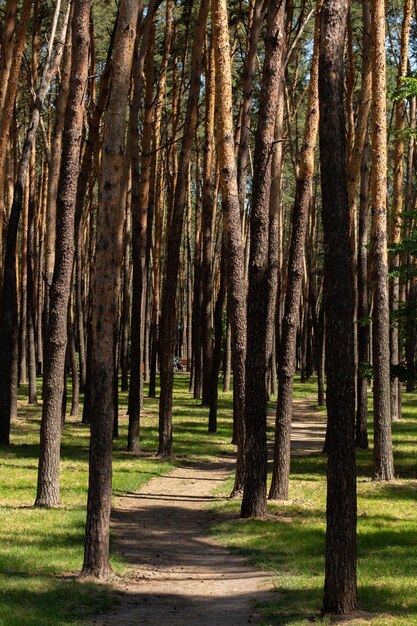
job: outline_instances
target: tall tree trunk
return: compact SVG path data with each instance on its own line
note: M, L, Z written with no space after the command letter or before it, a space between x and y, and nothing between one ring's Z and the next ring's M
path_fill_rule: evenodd
M252 99L257 58L257 49L262 26L265 15L265 9L266 3L262 0L254 0L248 43L248 48L244 68L244 72L242 82L243 93L240 117L240 128L239 145L237 162L239 197L241 216L244 212L246 199L247 173L249 156L249 142L251 122Z
M74 260L74 229L77 183L80 166L80 154L82 130L84 114L84 98L88 75L89 43L89 18L92 0L78 0L74 6L71 29L73 57L72 61L69 92L63 134L63 148L60 177L57 194L57 224L54 274L50 291L50 306L48 330L45 340L45 369L43 385L43 406L40 439L40 449L36 506L56 506L60 503L59 486L61 428L61 414L66 366L68 310Z
M272 481L269 495L270 499L288 499L290 460L290 440L291 432L293 380L295 372L295 359L297 323L304 269L304 258L309 210L314 170L314 161L319 119L318 82L318 69L320 25L320 2L317 3L317 10L313 59L310 74L309 97L303 143L300 155L299 170L296 185L296 195L292 218L292 231L288 265L287 289L285 296L285 311L282 324L282 332L278 373L279 385L276 417L274 459Z
M196 128L198 103L202 65L204 36L209 8L209 0L201 0L200 7L195 29L191 65L190 90L187 105L181 149L171 218L169 222L169 234L167 243L165 279L162 294L162 304L160 328L160 374L161 388L159 410L159 443L158 454L163 457L172 455L172 405L173 383L173 361L175 350L177 322L176 305L182 231L184 219L184 207L186 202L188 175L191 156L192 143Z
M153 107L153 75L154 71L153 58L154 39L153 18L155 9L158 3L154 2L147 14L140 51L135 61L134 80L135 84L130 116L129 131L132 166L132 195L131 200L132 222L132 235L133 287L131 317L131 342L130 363L131 371L129 393L129 420L127 450L136 453L140 447L140 411L143 394L143 371L144 299L146 288L146 275L145 271L147 228L147 213L149 194L150 170L150 155L152 135ZM146 82L145 91L145 111L141 149L142 161L140 166L139 157L138 119L140 110L142 77L144 69Z
M374 401L374 478L378 480L394 480L390 406L390 375L389 312L387 243L387 141L386 118L386 61L385 38L385 0L372 0L372 96L373 119L372 124L372 212L373 218L371 239L373 260L373 363L374 383L373 387Z
M202 405L210 405L210 394L213 389L211 385L212 380L211 371L213 364L213 342L212 338L213 326L213 245L212 241L214 220L216 215L217 199L213 192L214 154L214 128L215 106L215 65L213 40L211 39L206 66L205 138L203 166L202 215L202 283L203 294L202 305L202 348L203 370Z
M65 113L68 99L69 85L70 80L72 49L71 42L72 36L71 29L69 27L64 52L61 73L61 82L57 99L56 110L56 120L53 134L48 176L47 209L47 214L45 236L45 261L44 274L45 280L44 317L43 321L44 329L44 335L46 336L48 327L50 303L49 292L52 283L55 261L56 220L56 210L59 179L61 166L62 144L65 119Z
M326 321L326 344L328 435L326 560L323 614L348 614L356 609L357 601L356 578L356 481L354 431L355 390L354 333L353 323L354 309L354 297L350 235L350 222L347 183L343 60L348 8L348 0L325 0L321 14L321 34L319 70L320 128L320 143L324 245L324 302Z
M35 301L34 278L35 250L35 237L34 226L36 206L36 202L35 149L33 149L31 158L29 199L28 212L28 228L27 251L27 331L28 353L29 393L29 404L33 405L37 405L36 355L35 340Z
M231 63L227 7L225 0L212 0L212 20L214 35L216 74L216 103L218 142L218 155L220 170L227 265L228 293L228 303L234 347L234 384L233 388L234 398L234 421L237 426L236 440L238 452L235 482L233 493L239 493L243 487L244 472L245 410L245 371L246 349L246 294L244 272L244 260L241 231L241 224L235 152L234 146Z
M241 517L260 517L266 514L267 449L266 432L267 398L267 367L269 359L267 353L268 280L269 208L271 181L271 159L274 143L274 134L279 91L282 86L281 63L284 45L284 34L285 2L272 0L268 3L267 20L267 30L265 42L265 57L255 145L251 208L249 276L247 322L248 328L247 343L245 399L245 422L246 430L245 453L245 474L244 489L241 512Z
M109 559L109 529L112 482L112 443L114 412L115 349L118 321L118 306L122 257L123 221L123 209L119 205L119 199L122 193L123 169L125 145L126 108L128 100L134 48L140 7L137 0L121 0L114 49L114 68L104 128L97 222L97 239L92 296L91 401L91 433L87 513L84 558L82 575L102 579L108 577L111 571Z
M357 277L358 301L357 318L358 322L357 331L358 352L357 393L356 438L356 446L368 448L367 427L367 413L368 409L367 394L367 380L364 370L365 364L368 360L369 344L369 325L366 319L369 315L367 257L368 232L369 194L369 139L367 135L372 89L371 38L371 17L370 0L365 0L362 4L362 19L363 25L362 48L362 80L355 143L350 162L349 172L350 208L352 222L352 213L356 205L356 196L359 173L361 183L360 192L357 264Z
M392 244L397 245L401 242L402 228L403 195L404 177L404 161L405 143L402 135L406 124L407 103L406 99L398 99L395 104L395 131L392 204L390 238ZM402 78L407 75L408 65L408 51L413 5L412 0L405 0L400 49L400 57L398 69L397 86L401 86ZM401 416L399 410L401 382L394 376L391 380L391 400L390 409L392 422L398 420ZM390 325L390 360L391 366L397 366L400 360L398 326L396 322ZM398 305L400 297L400 285L398 276L394 276L391 280L390 293L391 312L395 315L398 311ZM391 256L391 268L393 269L399 266L401 257L398 253Z
M16 260L16 251L18 230L31 154L40 120L41 111L46 94L59 66L63 50L68 16L65 18L60 41L57 45L55 55L51 54L54 43L60 3L57 3L48 51L48 57L39 88L36 95L35 103L19 163L9 219L4 269L4 276L0 302L0 326L2 330L0 341L0 444L9 444L10 430L10 414L11 408L15 401L15 391L12 384L12 369L14 346L17 339L18 318L17 309ZM1 144L0 146L0 164L1 162Z
M159 305L161 270L161 257L162 235L163 213L162 209L163 203L161 161L159 151L161 140L161 130L163 106L166 96L166 86L169 57L171 51L172 31L172 0L167 0L165 18L165 46L155 105L154 137L151 181L148 211L148 235L149 255L152 241L152 226L154 221L153 271L153 282L150 333L150 368L149 397L156 397L156 377L159 334Z
M358 254L357 268L358 272L358 327L357 331L358 349L357 407L356 420L356 446L364 449L368 449L367 419L368 407L367 392L369 388L365 369L368 361L369 345L369 325L368 321L369 311L368 295L367 262L369 199L369 143L366 142L363 154L361 173L361 185L359 219Z
M2 266L3 250L2 246L3 238L3 217L5 206L3 193L6 175L5 164L10 128L13 117L13 110L15 102L20 72L25 46L32 5L32 0L23 0L17 27L16 24L16 0L13 7L8 1L6 8L6 23L4 29L4 33L5 53L2 60L5 64L4 70L1 74L0 85L0 191L0 271ZM16 30L16 37L13 46L11 40L14 30Z
M220 281L214 313L214 332L215 336L211 374L210 404L208 432L212 433L217 432L218 387L218 380L222 357L223 318L223 311L226 294L227 277L226 274L226 250L224 242L222 246L220 269L219 267Z

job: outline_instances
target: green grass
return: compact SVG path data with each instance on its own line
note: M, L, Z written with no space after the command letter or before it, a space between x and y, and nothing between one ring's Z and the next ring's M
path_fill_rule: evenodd
M0 626L73 626L89 616L108 609L118 598L104 585L81 583L75 578L82 565L86 500L87 494L89 429L81 425L79 419L68 418L63 434L61 474L61 507L57 509L38 509L33 507L36 491L39 434L41 407L28 407L27 402L27 389L23 385L19 392L19 418L12 424L12 447L0 451L1 478L0 487L0 520L1 536L0 559ZM230 397L221 399L221 416L218 435L207 436L207 409L203 409L188 393L188 377L179 375L176 379L176 398L174 414L174 446L177 457L174 461L163 461L152 457L157 448L157 400L146 399L142 420L142 448L145 454L138 458L125 452L127 431L126 404L126 393L120 393L120 437L114 444L114 460L113 491L115 495L136 489L157 475L167 472L190 456L196 459L208 458L217 453L231 453L231 412ZM116 572L121 572L125 566L119 557L113 553L112 564Z
M372 481L372 435L370 439L371 450L358 452L358 569L359 609L369 613L354 623L382 626L386 624L405 625L417 624L417 515L416 502L417 480L417 408L415 395L404 395L402 422L394 424L393 436L395 452L396 481L388 485ZM238 520L239 503L232 501L223 503L220 507L225 513L226 521L217 525L213 530L216 536L230 548L243 554L253 563L271 572L276 590L276 597L262 607L263 626L282 624L297 626L310 623L318 614L322 603L325 535L326 459L321 455L293 458L291 467L290 502L269 504L271 516L265 520ZM307 387L296 382L295 397L309 397ZM310 395L313 406L316 398ZM230 481L224 493L231 487Z
M55 510L33 509L36 490L40 407L27 407L24 386L19 396L19 419L13 423L11 448L1 450L0 517L1 536L0 561L0 626L75 626L90 616L109 609L118 599L107 586L81 583L76 578L82 563L86 497L89 430L74 419L68 419L63 435L61 485L62 506ZM358 579L360 609L369 612L369 619L355 622L376 625L417 625L417 526L416 503L417 477L417 395L404 395L403 421L394 425L395 464L398 480L389 485L372 482L372 450L358 452ZM323 583L325 526L325 458L320 455L293 458L289 503L270 505L271 516L265 520L238 520L239 502L225 498L218 506L221 521L213 528L214 535L227 546L245 555L248 560L271 572L277 592L262 608L264 626L281 624L298 625L311 623L321 608ZM126 393L121 393L120 414L120 438L114 443L114 495L135 490L147 481L185 461L208 459L214 455L231 453L231 394L219 394L219 432L215 435L207 435L207 411L188 393L188 376L178 375L175 382L174 421L174 446L176 457L174 461L162 461L150 456L157 448L157 400L146 399L142 422L142 447L145 454L137 457L125 453L127 419L125 415ZM302 384L296 380L294 392L296 398L309 401L315 406L316 392L314 382ZM123 560L113 553L112 562L115 572L122 572L126 566ZM221 488L226 495L233 485L231 480Z

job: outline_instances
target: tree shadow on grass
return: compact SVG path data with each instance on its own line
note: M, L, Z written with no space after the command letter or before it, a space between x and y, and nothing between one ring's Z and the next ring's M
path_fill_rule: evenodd
M109 610L115 604L115 596L111 591L102 585L72 581L61 581L51 578L38 578L34 585L29 576L26 585L24 579L19 585L19 589L13 586L13 580L20 576L18 573L10 572L10 587L3 588L0 612L0 623L5 626L74 626L79 625L80 621L101 611Z

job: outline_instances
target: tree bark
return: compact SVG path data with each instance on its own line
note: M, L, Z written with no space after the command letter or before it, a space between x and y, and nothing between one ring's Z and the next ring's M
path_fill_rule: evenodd
M403 192L404 180L404 161L405 143L402 134L406 125L407 102L404 98L395 102L395 131L392 202L390 238L392 244L396 245L400 244L402 233ZM400 56L397 79L397 86L400 87L402 79L407 75L409 57L408 53L413 4L412 0L405 0L400 47ZM391 377L391 400L390 409L392 421L397 421L401 416L399 409L401 384L397 377ZM390 327L390 367L398 365L400 358L398 325L395 321ZM390 297L391 311L394 316L398 311L398 307L400 296L400 281L399 276L391 277L390 291ZM391 271L400 265L400 256L397 252L391 256Z
M265 43L265 57L255 145L250 224L250 247L247 325L250 330L247 335L246 379L245 392L245 425L246 429L245 452L245 474L244 489L241 512L242 517L260 517L266 514L267 449L266 436L267 394L267 367L269 363L267 345L268 288L269 208L271 181L271 157L273 149L276 114L279 92L282 87L281 63L285 38L284 28L285 2L273 0L268 3L267 18L267 29Z
M195 133L202 64L204 36L209 8L209 0L201 0L194 36L191 64L190 90L187 105L181 149L171 218L169 222L169 235L167 243L165 280L163 285L160 330L160 378L161 386L159 410L159 441L158 456L169 457L173 454L172 432L173 359L175 351L177 323L176 308L178 277L182 233L184 218L184 208L186 201L188 176L193 138Z
M84 114L84 98L88 75L89 41L89 18L91 6L91 0L78 0L74 6L71 29L73 54L68 99L63 134L63 148L60 177L58 187L56 212L57 218L55 260L54 274L50 291L50 306L48 330L45 340L45 368L43 384L43 406L40 439L40 449L37 492L35 506L56 506L60 503L59 486L62 402L64 394L64 383L66 364L68 309L74 261L74 224L77 183L80 166L81 137Z
M123 230L123 209L119 205L119 199L122 193L123 171L125 148L126 109L129 93L134 48L140 7L137 0L121 0L114 49L113 72L104 128L102 157L99 186L99 199L97 219L96 251L92 295L91 396L90 400L91 422L91 435L89 469L89 480L84 558L82 575L102 579L108 578L111 571L109 559L109 529L112 482L112 442L114 415L115 345L117 333Z
M389 306L387 244L387 140L386 117L386 61L385 38L385 0L371 0L372 12L372 106L373 110L372 129L372 212L373 218L371 239L373 264L373 365L374 383L373 387L374 403L374 479L390 481L394 479L390 406L390 379Z
M202 405L210 405L210 394L213 390L211 383L211 371L213 364L213 342L212 338L213 328L213 245L212 241L214 221L216 216L217 200L213 193L214 153L214 128L215 106L215 65L213 40L211 38L210 47L207 53L208 59L206 66L205 123L205 137L203 167L202 214L202 284L203 294L201 319L202 317L202 356L203 364Z
M239 493L243 489L245 427L244 423L245 407L245 371L246 349L246 294L244 272L244 261L241 232L241 223L234 141L232 95L232 82L230 60L230 49L227 6L225 0L212 0L212 20L214 37L216 72L216 99L218 154L219 159L227 262L228 302L234 346L234 384L233 388L234 398L234 420L237 425L237 444L238 452L235 482L233 494Z
M328 435L326 559L323 614L348 614L354 611L357 605L356 574L356 480L354 434L355 389L354 330L353 326L354 306L354 297L350 235L350 223L347 182L343 60L348 8L348 0L325 0L321 14L321 36L319 66L320 138L323 225L324 235L324 302L326 322L326 342Z
M320 26L320 2L318 1L313 58L310 76L309 97L303 144L301 149L296 186L296 195L292 218L292 231L288 265L287 291L285 295L285 309L282 325L282 333L279 360L279 380L275 435L274 459L272 481L269 495L270 499L288 499L290 460L290 440L291 432L293 380L295 372L295 359L297 324L304 268L304 257L314 169L314 162L319 120L318 81L318 69ZM307 308L307 302L303 305Z
M4 276L0 302L0 326L2 330L0 342L0 444L9 445L11 408L15 401L15 391L12 381L12 368L14 347L17 340L18 317L17 306L16 261L16 250L19 222L24 199L24 193L32 148L34 144L44 100L50 84L59 66L62 55L68 17L68 12L62 29L61 40L57 45L55 55L52 54L52 47L54 42L60 3L56 8L48 52L48 57L36 98L20 159L17 174L9 220L4 268ZM1 160L1 136L0 138L0 164Z
M361 176L361 185L359 219L358 254L358 261L357 265L358 275L357 279L358 287L358 327L357 331L358 351L357 403L356 424L356 446L363 449L368 449L367 419L368 407L368 383L365 368L368 362L369 346L369 326L368 319L369 313L367 267L367 261L369 198L369 144L365 143L362 161Z
M144 302L146 287L146 275L145 271L147 228L147 213L149 194L150 170L150 154L152 135L153 110L152 106L153 94L153 17L159 2L153 2L146 17L139 55L135 60L134 80L135 84L130 115L129 132L132 168L132 194L131 201L132 223L132 251L133 271L132 280L133 286L131 316L131 341L130 364L131 373L129 391L129 420L127 450L131 452L138 452L140 448L140 412L143 395L143 372ZM145 68L145 110L141 148L142 160L140 165L139 156L138 120L141 101L142 78Z

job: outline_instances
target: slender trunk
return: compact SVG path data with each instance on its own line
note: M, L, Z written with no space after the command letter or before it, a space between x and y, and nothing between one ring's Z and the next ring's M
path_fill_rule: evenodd
M202 350L203 370L202 405L210 405L210 394L213 389L211 371L213 364L213 342L212 338L213 328L213 248L212 237L217 205L216 198L213 193L214 153L214 127L215 105L215 71L214 46L211 38L206 69L205 137L203 171L202 210L202 287L203 291L202 302Z
M229 310L229 306L227 303L227 308L228 312L226 322L226 339L223 352L223 392L228 393L230 389L232 354L232 345L231 347L232 339L231 324Z
M282 333L280 349L278 374L279 386L276 419L274 458L272 482L269 494L270 499L288 499L290 460L290 439L291 431L293 379L295 372L295 359L297 324L304 268L304 256L314 168L315 151L319 120L318 81L318 72L320 9L320 3L317 4L317 11L313 59L310 75L310 87L303 143L300 155L299 172L296 183L296 195L292 218L292 231L288 265L287 289L285 296L285 309L282 325ZM304 307L309 306L306 301Z
M28 211L28 228L27 251L27 333L28 355L29 391L29 404L33 405L37 404L36 358L35 337L35 303L34 280L35 244L35 238L34 225L36 206L36 192L35 187L36 183L35 172L35 151L33 148L31 166Z
M167 243L167 253L165 278L162 295L162 305L160 329L160 370L161 388L159 410L159 444L158 455L163 456L171 456L173 451L172 444L172 405L173 383L173 361L175 350L177 321L176 310L176 305L182 231L184 218L184 207L186 202L187 184L193 137L195 133L202 64L204 36L209 6L209 0L201 0L200 8L195 30L191 63L190 89L185 119L182 143L171 218L169 225L169 237Z
M230 49L227 6L225 0L212 0L212 18L214 37L216 72L216 99L218 154L220 169L226 252L227 262L228 302L233 338L234 356L233 360L234 370L233 396L234 400L234 422L236 426L237 460L235 482L233 494L241 493L244 478L245 404L246 319L246 292L244 278L244 261L241 232L241 224L233 128L232 83L230 60Z
M386 118L386 61L385 38L385 0L372 0L372 38L373 42L372 57L372 103L373 109L372 132L372 212L373 218L371 242L372 246L373 265L373 361L374 383L373 387L374 401L374 478L378 480L394 480L390 406L390 369L388 272L387 249L387 141Z
M55 55L51 54L54 41L60 4L58 3L55 10L55 15L48 52L48 57L36 98L19 163L8 225L3 284L1 293L0 312L0 325L2 329L0 344L0 444L9 444L10 428L10 413L11 407L15 402L15 391L13 387L11 377L14 345L17 340L18 321L17 306L16 261L16 250L19 222L24 199L24 193L31 154L40 120L41 112L46 94L59 66L63 51L68 15L64 23L60 41L57 45ZM1 158L1 144L0 146L0 160Z
M390 238L392 244L397 245L401 242L402 230L403 195L404 177L404 159L405 145L403 134L406 124L407 103L406 99L398 99L395 104L395 131L392 202ZM397 87L401 86L402 78L407 75L408 65L408 53L413 4L412 0L405 0L400 49L400 58L398 70ZM400 381L395 377L391 377L391 398L390 409L392 422L398 420L401 416L399 409ZM398 326L396 322L390 325L390 361L391 367L399 365L399 339ZM398 307L400 296L400 283L398 275L391 278L390 295L391 312L395 316L398 311ZM399 266L401 256L397 253L392 255L390 260L391 270Z
M367 263L369 199L369 144L366 142L362 160L360 204L359 217L358 256L357 268L358 272L358 327L357 331L358 349L357 407L356 422L356 446L363 449L368 449L367 419L368 407L368 383L366 373L369 351L369 325L368 321L369 311L368 296Z
M268 287L269 212L271 181L271 155L273 148L277 104L282 83L281 64L285 40L284 23L286 2L270 1L268 5L265 50L262 85L259 107L258 126L255 139L254 168L252 186L249 275L247 322L248 327L247 342L245 404L245 422L246 430L245 453L245 474L244 489L241 513L241 517L259 517L266 514L267 451L266 432L267 400L266 378L268 361L267 342Z
M68 309L74 261L74 222L77 181L80 165L81 133L84 115L84 97L88 75L89 41L89 30L88 26L91 4L90 0L79 0L74 9L71 28L73 56L71 68L70 85L63 134L63 148L60 176L57 195L57 223L54 273L50 293L50 306L48 332L45 338L45 371L43 385L43 406L40 439L40 449L36 506L56 506L60 503L59 485L62 402L65 392Z
M70 416L78 417L80 387L80 381L77 363L75 341L75 333L74 331L75 323L72 311L71 303L68 310L68 359L71 371L72 385L72 394Z
M65 114L68 98L71 67L71 40L72 36L71 32L71 28L69 28L64 52L61 73L61 82L57 99L56 110L56 119L55 128L53 134L51 152L49 167L47 201L47 214L45 236L45 260L44 271L45 283L44 316L43 322L44 328L44 335L46 336L48 327L49 317L50 300L49 293L54 271L55 259L56 221L56 210L58 186L61 166L62 143L65 119Z
M211 372L210 406L208 431L211 433L217 432L218 387L218 380L221 363L222 355L223 319L223 311L226 294L226 286L227 282L226 271L226 249L223 243L221 260L219 272L220 272L220 283L214 313L214 330L215 338L214 343L213 358Z
M27 380L27 251L28 229L29 197L28 186L27 183L25 187L22 211L22 230L21 253L20 276L20 302L19 311L20 315L19 326L19 384L26 384ZM28 176L26 183L30 180L30 177Z
M129 387L129 324L131 312L131 265L130 261L131 241L131 209L128 196L126 206L124 232L124 252L123 275L123 290L121 342L121 391L128 391Z
M149 194L150 172L150 154L152 134L153 109L154 41L154 29L153 16L159 2L154 2L147 15L139 55L135 58L134 77L135 84L130 115L129 131L132 166L132 194L131 201L132 223L132 254L133 268L132 281L133 285L131 319L130 385L129 390L129 420L127 450L136 453L140 448L140 412L143 396L143 372L144 302L146 290L146 267L147 213ZM137 127L141 101L142 76L145 69L145 111L141 149L142 163L139 163L139 140Z

